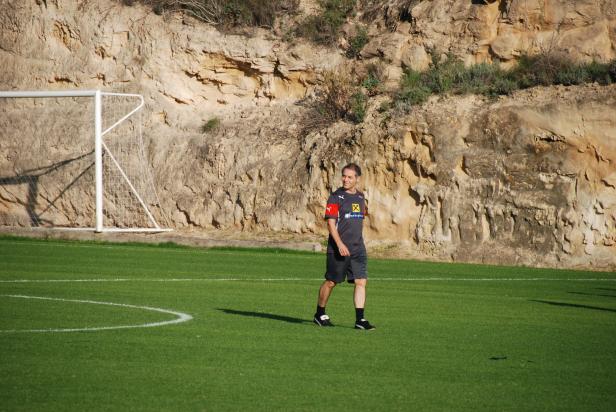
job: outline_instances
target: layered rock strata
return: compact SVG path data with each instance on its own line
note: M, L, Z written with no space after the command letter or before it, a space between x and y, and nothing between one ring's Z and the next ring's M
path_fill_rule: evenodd
M148 160L154 169L158 194L174 229L237 231L257 237L262 233L324 234L321 215L328 191L338 185L341 165L357 160L366 170L363 182L371 210L365 233L371 247L391 248L401 255L436 259L570 267L616 268L616 87L591 86L538 88L493 100L471 96L433 99L408 113L377 110L388 97L380 96L372 100L365 123L355 126L342 121L308 134L304 126L312 111L301 102L313 93L324 71L349 64L340 51L322 49L302 42L288 44L264 30L253 31L251 37L227 35L177 15L158 17L139 7L128 8L112 1L79 3L60 0L43 2L4 2L0 10L0 58L7 69L0 73L0 89L99 89L139 92L146 98L144 125ZM372 40L363 51L364 59L385 65L393 85L404 67L425 67L434 52L454 52L469 62L492 60L512 61L540 38L549 39L581 60L614 58L614 6L609 1L483 2L437 0L432 2L413 2L408 22L400 22L394 31L380 30L377 18L371 28ZM32 147L27 123L3 122L5 133L0 148L0 178L15 183L15 171L25 169L16 159L20 147ZM48 184L42 204L62 194L61 209L47 211L50 220L79 222L84 219L77 207L92 198L91 185L77 181L69 191ZM0 185L0 223L27 224L28 187L17 190ZM220 119L220 126L209 131L203 126L212 118ZM53 152L41 150L39 164ZM53 157L69 152L55 146Z

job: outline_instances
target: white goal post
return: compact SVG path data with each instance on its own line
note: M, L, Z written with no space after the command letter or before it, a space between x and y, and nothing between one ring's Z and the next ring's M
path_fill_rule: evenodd
M94 113L86 114L93 122L94 135L90 137L93 141L95 201L94 208L95 216L94 227L73 227L69 225L61 227L49 227L56 229L81 230L93 230L97 232L156 232L171 231L160 226L150 209L154 203L159 210L159 218L166 219L160 205L154 186L149 166L144 164L142 169L131 174L147 181L147 192L154 201L146 202L142 193L144 185L138 188L131 180L136 178L125 171L130 163L136 163L135 159L147 164L143 153L138 156L133 154L122 161L117 160L119 150L110 149L105 137L129 119L141 111L144 106L144 97L138 94L104 92L99 90L66 90L62 91L0 91L0 98L7 99L81 98L88 98L93 99ZM143 223L123 223L117 216L106 223L105 199L106 193L110 193L111 187L105 187L104 175L104 169L112 170L117 176L115 185L121 186L127 194L120 195L114 194L115 204L109 204L109 208L116 209L125 205L117 205L129 197L134 204L131 208L131 213L140 213L144 215ZM128 107L117 105L119 113L110 121L110 125L103 125L103 100L106 96L121 99L131 99ZM140 118L131 127L140 142L140 151L144 152ZM64 164L77 158L74 158L55 164ZM18 176L22 179L13 179L14 182L22 182L26 180ZM45 167L50 170L50 165L32 169L39 170ZM28 215L37 215L32 211L28 211ZM119 142L124 136L116 138ZM19 200L15 203L27 203ZM45 140L40 136L37 140ZM37 223L34 227L42 227ZM89 153L78 158L86 157ZM43 152L38 154L43 157Z

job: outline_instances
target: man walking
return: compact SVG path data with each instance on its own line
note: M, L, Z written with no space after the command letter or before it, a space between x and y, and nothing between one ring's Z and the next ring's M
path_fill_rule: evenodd
M346 279L350 283L354 283L354 302L356 314L355 329L370 330L376 329L364 317L364 309L366 297L367 269L367 255L362 235L363 219L368 214L364 195L356 188L362 172L360 168L356 163L351 163L342 168L342 186L332 193L328 199L325 214L329 233L325 279L319 290L317 310L313 322L320 326L333 326L325 310L325 306L334 287Z

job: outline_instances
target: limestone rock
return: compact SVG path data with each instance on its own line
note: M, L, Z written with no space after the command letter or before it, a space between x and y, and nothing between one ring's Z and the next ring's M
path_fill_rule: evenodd
M178 15L159 17L142 7L125 7L116 1L82 2L61 0L38 3L9 1L0 17L1 89L52 89L75 88L138 92L145 96L146 156L154 170L158 193L175 230L238 232L257 237L264 233L324 236L323 207L329 191L338 187L341 166L353 160L365 166L364 184L370 210L365 232L370 246L396 245L401 255L434 259L567 267L616 268L616 85L536 88L493 100L475 96L433 98L408 113L377 110L386 95L374 100L361 126L342 122L305 134L302 123L309 112L301 101L314 92L324 71L351 63L338 51L303 43L288 44L264 30L255 30L251 36L226 35ZM612 1L484 1L441 0L412 2L392 0L386 15L397 15L396 7L409 7L408 20L384 31L375 18L372 38L355 64L381 62L393 86L405 68L425 69L431 55L453 52L469 63L494 60L512 62L518 55L551 46L581 60L607 60L614 57L616 10ZM45 218L57 224L82 223L92 211L91 204L92 186L79 180L67 190L52 178L39 180L37 184L20 179L20 172L56 159L67 159L70 147L85 128L63 121L79 114L79 108L56 105L49 117L53 120L3 118L0 106L0 225L29 225L25 205L35 201L48 208ZM43 130L63 136L53 148L30 132ZM205 132L204 122L217 117L221 127ZM315 11L315 1L302 1L303 9Z
M427 70L431 62L430 57L423 47L419 45L414 45L404 50L402 54L401 61L402 66L417 71L423 71Z
M608 61L615 57L614 32L616 25L616 7L611 0L588 0L571 2L564 0L541 0L517 1L509 0L478 2L444 0L418 2L411 10L413 25L408 35L416 40L421 39L423 46L438 53L452 53L460 57L469 64L497 59L506 62L510 61L523 53L532 54L549 51L566 53L571 58L588 62L593 60Z

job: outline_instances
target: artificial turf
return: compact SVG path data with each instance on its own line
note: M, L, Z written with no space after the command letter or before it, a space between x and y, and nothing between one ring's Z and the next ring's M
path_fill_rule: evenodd
M367 316L378 328L370 332L353 330L352 286L342 285L335 289L327 309L336 327L320 328L310 323L324 266L323 254L257 250L205 249L36 240L0 236L0 410L129 410L133 411L304 410L508 410L609 411L616 405L616 273L572 271L370 259ZM172 315L133 308L92 304L75 300L115 303L168 309L193 316L189 322L157 327L76 332L24 332L30 330L136 325L173 319ZM66 299L62 301L29 299L22 296Z

